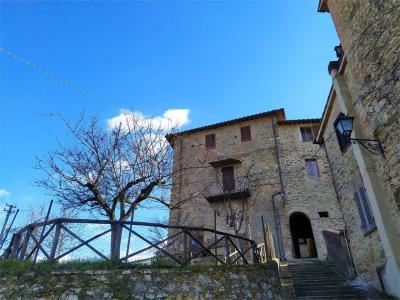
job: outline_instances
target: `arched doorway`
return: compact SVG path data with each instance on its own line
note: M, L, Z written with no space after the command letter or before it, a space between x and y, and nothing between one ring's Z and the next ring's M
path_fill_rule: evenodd
M309 218L304 213L296 212L290 215L289 224L292 238L293 246L293 256L296 258L317 257L317 253L313 234L311 224Z

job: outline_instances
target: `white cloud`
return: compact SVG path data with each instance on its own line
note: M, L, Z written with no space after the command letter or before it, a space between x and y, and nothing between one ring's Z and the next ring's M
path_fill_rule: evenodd
M10 193L4 189L0 189L0 199L2 197L6 197L10 196Z
M188 109L170 109L164 112L162 116L150 117L144 115L140 112L134 111L130 111L125 109L121 109L120 114L112 118L107 120L108 127L111 129L118 127L121 124L122 129L129 130L134 130L139 126L150 126L157 128L167 131L173 128L179 128L189 123L190 122L189 118L190 110Z

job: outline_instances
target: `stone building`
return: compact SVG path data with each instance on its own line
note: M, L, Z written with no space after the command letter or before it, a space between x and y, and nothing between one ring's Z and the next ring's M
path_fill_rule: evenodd
M330 13L341 43L336 49L338 60L329 63L329 72L332 78L332 85L323 114L317 141L325 146L333 172L333 178L344 215L348 238L356 272L358 276L369 281L379 288L383 288L387 293L400 298L400 136L400 1L390 1L382 0L370 1L320 0L318 11ZM341 130L340 123L353 120L353 130Z
M273 233L276 252L280 259L298 257L326 257L327 251L322 233L323 229L338 230L344 229L343 219L332 182L332 178L325 152L320 150L320 146L313 143L319 124L319 119L286 120L284 109L280 109L184 131L168 137L174 149L174 168L177 170L188 169L174 178L171 200L172 205L188 199L179 210L171 210L169 224L209 227L214 228L214 211L217 212L217 229L226 232L235 232L246 237L250 237L258 243L264 242L261 215ZM211 235L197 237L206 244L213 239Z

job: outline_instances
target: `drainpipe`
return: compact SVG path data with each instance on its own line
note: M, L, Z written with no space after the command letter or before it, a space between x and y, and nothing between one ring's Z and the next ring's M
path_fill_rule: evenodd
M283 245L283 241L281 228L279 212L280 209L284 208L285 204L285 200L280 208L276 208L275 198L276 196L281 195L283 199L284 200L285 196L284 191L280 191L272 195L271 200L272 198L272 203L274 215L275 227L277 232L278 244L279 259L283 261L286 261L284 249Z
M278 172L280 180L281 190L278 192L272 195L271 199L273 208L275 226L277 234L278 241L279 257L280 260L284 261L286 260L285 255L283 244L283 239L282 235L280 219L279 210L285 207L285 203L286 197L284 189L282 173L280 161L279 151L276 134L276 130L275 126L274 119L271 119L271 123L273 131L275 150L275 155L278 167ZM279 195L282 197L283 202L282 207L276 208L275 197Z
M285 191L284 190L282 174L282 170L281 169L279 152L277 140L276 135L276 130L274 122L274 119L271 119L271 123L272 125L274 138L275 152L276 159L278 166L278 170L280 181L281 188L281 192Z

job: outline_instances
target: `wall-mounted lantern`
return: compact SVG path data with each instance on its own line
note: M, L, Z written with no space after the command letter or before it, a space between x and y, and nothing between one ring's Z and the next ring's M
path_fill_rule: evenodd
M354 118L344 115L338 117L335 123L335 129L341 134L344 139L348 139L351 143L355 144L357 143L364 147L368 151L373 154L380 154L385 157L383 148L379 140L361 139L351 138L351 134L353 130L353 122Z

